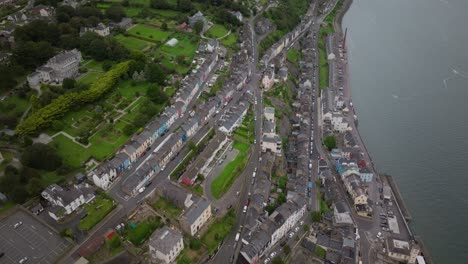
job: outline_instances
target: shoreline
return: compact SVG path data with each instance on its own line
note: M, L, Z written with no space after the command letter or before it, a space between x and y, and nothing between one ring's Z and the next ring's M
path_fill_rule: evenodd
M386 181L390 187L395 199L395 202L404 220L405 225L411 236L418 244L425 259L426 263L434 263L432 256L421 236L414 234L412 229L409 225L412 219L410 212L400 192L397 184L391 175L382 175L376 170L371 156L361 136L356 123L355 123L353 131L356 136L359 137L363 150L366 152L368 157L371 162L370 165L377 175L376 174L377 181L381 182ZM343 36L343 32L342 25L343 19L354 0L344 0L342 9L337 14L333 22L333 27L336 33ZM343 49L346 56L346 64L345 68L346 80L344 84L348 93L347 99L352 102L351 90L350 88L348 51L346 45ZM357 117L354 107L352 105L352 113Z

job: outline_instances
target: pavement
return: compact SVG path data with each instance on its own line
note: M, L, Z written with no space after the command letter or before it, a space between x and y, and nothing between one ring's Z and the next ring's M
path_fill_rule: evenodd
M60 256L64 254L71 244L50 228L38 221L32 216L25 212L18 210L12 215L0 221L0 251L6 254L0 258L0 262L5 264L14 263L18 263L20 259L27 257L29 263L42 264L55 263ZM23 223L15 228L15 224L21 222Z

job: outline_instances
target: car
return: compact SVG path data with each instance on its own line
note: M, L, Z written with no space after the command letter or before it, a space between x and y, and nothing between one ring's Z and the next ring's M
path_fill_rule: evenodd
M300 225L303 225L304 223L304 221L300 221Z
M266 258L264 261L264 263L269 263L270 262L270 258Z
M23 257L25 258L20 259L18 263L23 264L21 263L25 263L28 259L27 257Z
M251 192L248 192L248 196L251 196Z
M294 232L290 232L292 233L289 233L288 237L291 238L294 236Z
M382 233L380 232L378 232L377 237L377 238L381 238L382 237Z
M296 232L298 232L300 228L298 225L294 230Z
M13 227L15 228L13 229L15 229L22 225L23 224L20 220L19 222L15 223Z
M272 258L274 258L277 254L275 251L271 253L270 256Z
M236 196L239 196L240 195L240 191L237 191Z
M254 139L254 143L255 145L257 141L255 140L257 139Z
M247 211L247 205L245 205L243 209L243 213L246 213Z
M138 191L139 193L143 193L144 192L146 188L145 187L141 187Z

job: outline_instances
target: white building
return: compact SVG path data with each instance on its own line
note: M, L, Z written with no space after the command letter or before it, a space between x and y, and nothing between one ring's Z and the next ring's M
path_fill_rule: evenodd
M264 89L267 90L271 88L274 84L274 82L275 72L273 67L269 67L265 72L262 79L262 84Z
M344 120L343 115L334 113L331 116L331 123L333 127L334 130L340 133L345 133L348 128L348 123Z
M82 205L91 201L95 198L94 191L86 184L76 185L68 189L64 189L56 184L52 184L42 191L41 196L52 204L52 208L49 212L49 214L53 219L58 220L62 218L63 216L71 214L73 212Z
M73 78L77 76L79 69L79 65L82 60L81 52L76 49L69 51L64 51L53 57L44 65L37 68L36 71L29 75L27 77L28 82L31 87L36 87L42 82L46 83L53 82L60 83L66 78Z
M158 262L166 263L166 264L174 262L176 258L184 248L183 237L180 231L175 229L170 228L166 226L155 231L150 238L148 245L152 260Z
M193 236L208 222L212 215L211 210L211 203L201 197L200 200L194 204L187 210L184 212L179 221L181 227L184 231Z
M115 168L114 168L109 164L104 164L93 170L92 175L93 181L96 186L104 190L107 190L115 179L117 178L117 172Z
M93 32L103 37L110 35L110 28L104 24L103 23L99 23L96 27L86 27L82 28L82 30L81 35L87 32Z
M411 242L405 241L393 236L394 235L389 235L386 239L386 245L387 253L389 257L396 260L400 262L404 262L412 264L416 263L416 260L420 253L420 247L415 242Z

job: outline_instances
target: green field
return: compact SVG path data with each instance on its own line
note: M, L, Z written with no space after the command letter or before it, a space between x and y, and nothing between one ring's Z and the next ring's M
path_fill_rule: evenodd
M6 113L15 116L20 117L28 107L29 106L29 102L27 99L18 97L19 96L10 96L8 97L2 101L0 101L0 112L2 113Z
M173 204L165 198L161 197L151 205L157 211L161 213L165 216L175 220L179 217L182 211L182 210L178 208Z
M216 249L221 242L231 231L235 223L236 219L235 212L231 209L224 217L211 224L207 232L202 236L201 240L203 244L207 247L210 254Z
M152 44L143 40L131 37L127 37L121 34L114 36L114 38L120 43L127 48L131 50L138 50L143 51L149 47Z
M173 56L182 55L189 57L190 62L192 58L195 54L195 52L197 48L198 42L198 38L190 34L177 33L177 34L172 35L171 38L174 38L178 40L178 43L173 47L171 47L165 44L159 49L163 52L173 55Z
M144 221L140 223L138 223L134 229L130 228L127 229L126 235L129 240L135 245L138 246L144 243L145 240L149 238L149 237L155 230L161 226L161 219L159 218L154 218L156 219Z
M78 80L79 83L87 84L91 84L105 73L103 72L98 72L92 71L94 72L89 72L85 75L79 79Z
M100 197L96 197L92 202L84 205L84 209L86 210L87 214L85 218L80 220L78 227L82 230L86 231L90 230L103 219L106 215L112 211L115 206L112 200L105 198Z
M172 33L164 31L157 28L141 24L138 24L127 31L130 35L149 41L154 42L159 41L163 41Z
M233 49L237 49L237 45L238 37L236 33L231 32L231 34L224 38L220 40L221 44L229 48Z
M292 48L290 48L287 53L287 60L291 62L292 63L296 64L299 60L301 58L301 54L299 50Z
M83 62L82 65L91 70L99 71L103 71L102 64L103 64L102 62L98 62L92 59Z
M219 38L224 36L230 31L224 27L225 26L219 24L215 24L206 32L206 36L210 38Z
M213 181L211 185L211 191L214 197L218 199L228 190L234 181L237 177L243 170L246 164L247 160L248 153L250 146L249 144L235 142L233 144L234 148L238 150L239 152L235 159L225 166L223 170Z

